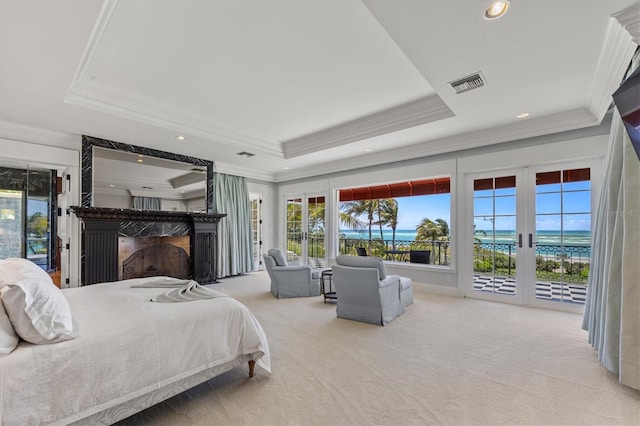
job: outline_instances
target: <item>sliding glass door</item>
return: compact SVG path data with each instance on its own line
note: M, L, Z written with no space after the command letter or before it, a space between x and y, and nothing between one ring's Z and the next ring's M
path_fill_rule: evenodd
M43 270L48 271L56 268L55 233L56 191L56 172L52 170L31 168L28 164L21 167L0 167L0 258L15 257L27 258L40 266Z

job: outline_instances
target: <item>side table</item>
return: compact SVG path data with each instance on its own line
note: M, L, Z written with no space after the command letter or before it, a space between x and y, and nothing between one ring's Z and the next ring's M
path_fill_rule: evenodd
M328 269L321 272L321 292L324 297L324 304L328 300L337 300L337 295L332 289L332 269ZM325 292L325 280L328 279L328 292Z

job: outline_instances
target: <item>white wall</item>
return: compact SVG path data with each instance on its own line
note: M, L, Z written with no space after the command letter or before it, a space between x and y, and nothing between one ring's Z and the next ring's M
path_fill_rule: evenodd
M119 195L115 194L106 194L97 192L93 192L93 205L96 207L114 208L123 209L130 209L132 205L131 195L126 194Z
M284 234L286 202L287 196L320 192L326 194L328 254L331 262L335 259L337 247L337 191L342 188L395 182L448 175L452 178L451 193L452 202L451 211L451 236L453 248L451 267L429 266L411 264L387 263L388 273L410 277L417 284L413 287L418 291L429 291L453 295L462 295L459 248L463 240L465 203L464 184L467 174L483 171L545 164L578 159L603 159L608 142L608 135L602 133L608 130L594 128L530 139L431 157L406 161L399 163L368 168L357 171L338 173L321 177L281 183L278 186L274 201L279 206L275 240L280 248L286 243Z
M276 229L277 231L276 219L278 216L277 209L279 203L275 202L277 190L275 184L271 183L252 180L247 180L247 184L249 193L261 195L263 200L262 209L262 218L263 222L262 227L262 232L263 252L266 252L270 248L276 247Z
M188 211L187 201L183 200L167 199L161 199L161 210L185 212Z

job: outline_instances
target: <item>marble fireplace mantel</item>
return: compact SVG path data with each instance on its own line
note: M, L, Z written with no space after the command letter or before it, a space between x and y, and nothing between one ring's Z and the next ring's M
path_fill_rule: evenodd
M82 220L83 226L82 269L83 285L114 281L118 280L118 237L170 236L185 235L190 236L192 267L192 278L202 284L217 282L216 254L217 246L217 224L227 214L218 214L156 211L72 206L69 210Z

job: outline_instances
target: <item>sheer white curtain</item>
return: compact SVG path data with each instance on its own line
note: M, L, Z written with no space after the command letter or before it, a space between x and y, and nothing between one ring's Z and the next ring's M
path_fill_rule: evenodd
M617 109L612 122L604 181L597 211L592 244L591 264L583 324L583 329L588 331L589 341L597 351L601 363L609 370L617 374L620 383L640 390L640 161L630 141Z
M253 270L252 238L250 214L250 198L245 178L219 173L214 173L214 190L215 198L214 213L227 213L226 217L221 220L218 227L218 241L217 254L218 276L221 277L244 274Z

